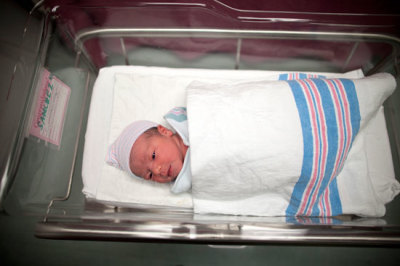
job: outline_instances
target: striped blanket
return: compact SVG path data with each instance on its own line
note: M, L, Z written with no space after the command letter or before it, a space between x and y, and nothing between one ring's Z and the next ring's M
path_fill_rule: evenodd
M219 213L249 215L288 216L332 216L349 213L365 216L382 216L385 209L383 203L376 200L372 205L371 200L379 197L370 185L369 175L365 174L353 179L340 180L340 175L357 135L377 112L386 98L393 92L395 85L393 77L388 74L380 74L360 79L328 79L318 76L294 73L280 75L280 81L266 81L234 84L229 85L194 82L189 86L187 100L192 173L193 177L192 187L194 210L199 213ZM358 199L351 195L354 190L361 192Z
M337 186L336 177L342 168L353 141L359 130L361 118L354 84L351 80L341 79L326 80L322 79L306 79L304 80L295 80L288 82L295 99L301 123L304 147L303 154L303 163L299 179L294 188L289 206L286 211L286 215L329 216L343 213Z

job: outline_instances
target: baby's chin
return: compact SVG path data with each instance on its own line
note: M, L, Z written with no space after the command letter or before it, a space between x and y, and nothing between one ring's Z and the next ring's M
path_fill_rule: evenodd
M158 178L154 178L152 181L159 183L168 183L172 182L177 178L173 177L162 177Z

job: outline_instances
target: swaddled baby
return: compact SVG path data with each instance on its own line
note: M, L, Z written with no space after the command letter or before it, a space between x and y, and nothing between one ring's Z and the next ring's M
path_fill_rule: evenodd
M150 121L143 120L134 122L126 127L119 136L109 148L106 161L110 164L125 171L135 178L141 178L161 183L174 182L170 190L174 193L180 193L189 190L191 186L191 176L189 158L190 155L189 146L187 120L186 108L179 107L171 110L164 117L169 124L176 132L176 133L165 127Z

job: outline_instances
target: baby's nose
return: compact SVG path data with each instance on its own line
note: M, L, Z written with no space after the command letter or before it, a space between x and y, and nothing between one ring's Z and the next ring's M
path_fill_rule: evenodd
M153 165L152 169L152 173L156 175L160 175L161 173L161 165Z

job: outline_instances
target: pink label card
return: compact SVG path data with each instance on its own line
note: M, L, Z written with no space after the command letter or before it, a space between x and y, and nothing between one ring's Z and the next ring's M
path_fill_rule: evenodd
M55 145L59 147L61 142L62 135L67 107L71 92L71 88L69 87L60 80L54 76L47 70L43 69L38 86L39 86L38 91L39 90L35 105L33 117L29 133L33 136Z

